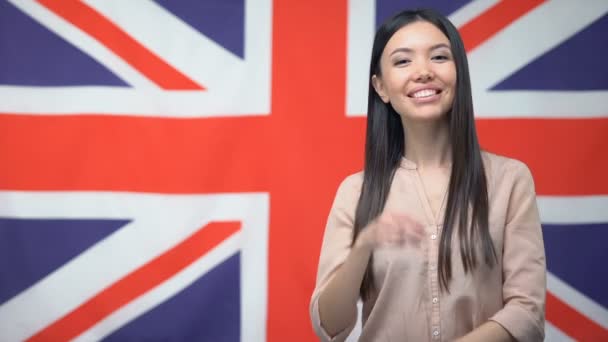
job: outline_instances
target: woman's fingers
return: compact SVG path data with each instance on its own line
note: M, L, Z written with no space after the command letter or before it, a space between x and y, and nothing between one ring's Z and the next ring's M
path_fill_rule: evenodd
M425 235L425 230L423 225L406 215L384 212L372 222L370 224L359 237L358 243L372 248L383 247L403 247L407 245L414 247L419 247L422 239Z
M424 236L424 227L421 225L417 223L414 224L409 226L407 230L409 233L409 237L411 241L417 244L421 241Z
M373 227L376 231L376 246L404 246L409 244L413 246L418 246L424 234L424 227L406 215L399 215L387 213L383 213L377 220Z

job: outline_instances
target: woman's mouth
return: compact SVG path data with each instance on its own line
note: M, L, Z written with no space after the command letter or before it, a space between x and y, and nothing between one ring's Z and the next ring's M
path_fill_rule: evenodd
M417 90L407 95L411 98L416 102L419 103L425 103L434 101L439 98L439 94L440 95L442 91L440 89L430 88L427 88L423 89Z

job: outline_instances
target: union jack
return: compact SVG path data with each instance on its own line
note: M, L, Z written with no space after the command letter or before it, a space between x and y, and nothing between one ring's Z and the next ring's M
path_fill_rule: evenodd
M336 1L246 0L169 1L165 0L9 0L0 3L0 258L0 341L96 340L247 341L314 340L307 312L324 224L336 187L345 176L361 168L368 61L375 26L390 13L405 7L436 6L459 27L467 44L480 137L484 148L526 161L535 176L548 257L547 341L608 339L608 280L601 262L608 254L601 244L608 236L608 159L600 157L607 148L608 68L602 64L608 7L605 1L589 1L583 6L565 0L543 1L452 1L340 0Z

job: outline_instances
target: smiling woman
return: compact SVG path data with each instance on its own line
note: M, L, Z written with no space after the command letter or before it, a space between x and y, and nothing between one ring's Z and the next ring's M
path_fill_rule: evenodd
M521 162L481 150L477 138L467 60L462 40L454 26L444 17L432 10L402 11L385 22L376 32L370 65L365 162L364 171L345 178L339 188L327 222L320 258L316 287L312 296L310 311L315 332L324 341L341 341L346 338L357 320L356 301L363 299L363 324L360 341L512 341L541 341L544 336L544 310L546 286L545 256L533 180L528 168Z
M404 127L409 127L411 121L435 119L439 119L448 112L453 102L456 84L456 69L447 37L434 25L424 21L419 21L406 26L398 30L391 38L384 49L380 62L381 73L372 76L372 83L376 91L385 103L390 103L398 114L405 120Z

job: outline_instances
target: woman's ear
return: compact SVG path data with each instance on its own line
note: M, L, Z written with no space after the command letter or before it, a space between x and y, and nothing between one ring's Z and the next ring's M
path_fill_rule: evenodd
M385 91L383 83L381 79L374 74L372 77L371 81L374 88L376 92L380 97L384 103L389 103L389 98Z

